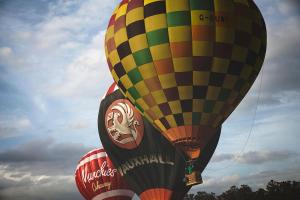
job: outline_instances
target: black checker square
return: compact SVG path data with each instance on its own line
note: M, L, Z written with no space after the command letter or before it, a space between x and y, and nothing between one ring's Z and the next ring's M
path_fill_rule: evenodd
M126 89L120 80L119 80L117 84L120 89L121 89L125 94L127 90Z
M192 112L193 110L193 100L189 99L191 100L182 100L180 101L182 110L182 112Z
M122 76L126 75L126 72L121 62L117 63L114 67L114 69L116 73L119 78L124 77Z
M208 90L207 86L193 86L193 99L203 99L205 98L207 93L207 88Z
M159 119L162 124L163 124L166 129L172 128L171 127L168 122L166 118L161 118Z
M146 33L145 32L145 27L144 20L139 20L137 21L136 21L128 25L127 25L126 29L127 33L129 39L133 37L138 35Z
M214 72L211 72L210 75L209 81L209 85L213 86L220 87L223 85L226 74Z
M144 16L145 18L156 15L166 13L166 3L163 1L158 1L156 2L150 3L145 6L144 9Z
M117 51L119 55L120 59L122 59L131 54L132 54L129 43L130 42L126 41L124 42L117 47Z
M243 69L244 65L245 64L237 61L231 61L229 65L227 73L233 75L238 75L236 76L240 75Z
M179 126L184 125L184 121L182 113L178 113L180 114L175 114L174 117L175 120L178 127Z

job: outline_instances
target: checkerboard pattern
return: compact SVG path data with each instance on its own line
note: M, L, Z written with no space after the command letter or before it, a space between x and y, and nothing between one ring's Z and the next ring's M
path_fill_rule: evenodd
M109 67L114 79L122 91L145 116L151 122L163 132L171 128L182 126L203 126L218 127L230 115L246 94L255 80L262 66L266 50L266 29L264 21L260 12L252 0L123 0L112 16L108 26L105 41L106 54Z

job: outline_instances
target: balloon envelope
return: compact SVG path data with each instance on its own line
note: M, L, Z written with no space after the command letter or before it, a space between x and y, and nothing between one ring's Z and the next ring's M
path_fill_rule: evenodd
M118 173L116 169L104 150L102 149L94 149L82 157L79 162L75 172L75 179L78 189L82 195L86 200L129 200L133 198L134 192L130 190L127 184Z
M246 94L255 80L262 66L266 50L266 27L262 15L253 0L123 0L112 16L107 29L105 41L106 55L110 70L115 81L122 91L150 122L161 131L164 136L183 150L192 159L197 158L224 121L236 107Z
M99 135L103 145L112 161L126 181L131 187L143 200L154 199L182 199L186 193L191 188L186 186L184 180L185 158L183 154L178 150L167 140L146 120L139 113L127 99L123 95L119 90L118 90L107 96L101 103L98 118Z

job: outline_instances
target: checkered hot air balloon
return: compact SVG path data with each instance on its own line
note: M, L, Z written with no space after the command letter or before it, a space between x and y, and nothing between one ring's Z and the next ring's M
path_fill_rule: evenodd
M223 123L241 101L248 91L255 80L262 66L266 50L266 27L262 15L253 0L123 0L112 15L106 32L105 43L106 56L112 76L122 91L149 121L160 130L163 135L174 144L183 150L191 158L187 167L187 177L194 180L188 184L197 183L196 173L193 176L193 160L202 155L201 151Z

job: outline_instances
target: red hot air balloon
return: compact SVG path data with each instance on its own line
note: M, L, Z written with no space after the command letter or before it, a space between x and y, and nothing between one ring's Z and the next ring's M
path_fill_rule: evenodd
M94 149L83 156L80 160L76 169L75 175L75 179L78 189L83 196L87 200L128 200L133 198L134 193L123 180L121 176L118 174L117 170L103 149Z

